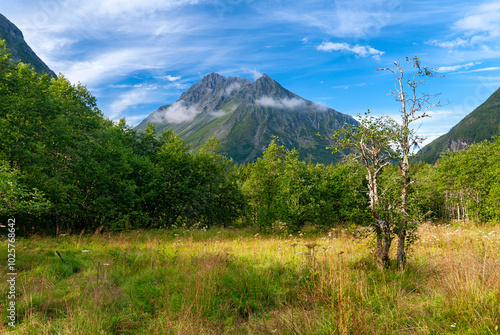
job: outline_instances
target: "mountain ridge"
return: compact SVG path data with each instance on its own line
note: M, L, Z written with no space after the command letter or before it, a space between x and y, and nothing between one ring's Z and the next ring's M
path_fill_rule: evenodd
M33 66L38 73L46 73L55 78L57 77L55 73L41 60L26 42L20 29L3 15L0 12L0 40L4 40L8 49L10 50L15 61L20 61L26 64L29 64Z
M439 137L422 148L417 154L418 159L427 163L433 164L437 161L442 153L448 150L457 151L467 149L471 144L487 140L491 140L494 135L500 134L499 125L500 127L500 87L483 103L475 109L457 124L447 133Z

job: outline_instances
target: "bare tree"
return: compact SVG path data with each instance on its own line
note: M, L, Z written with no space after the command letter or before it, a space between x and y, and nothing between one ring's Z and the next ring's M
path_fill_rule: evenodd
M416 135L414 130L409 128L411 123L425 117L429 117L428 111L432 108L440 105L440 101L432 102L437 98L439 94L419 93L419 87L427 82L423 78L435 76L435 72L427 67L422 66L418 57L412 57L411 59L407 58L406 61L412 61L415 71L406 76L402 65L394 61L394 68L377 68L377 71L389 71L396 75L395 91L390 92L394 96L396 101L401 102L401 123L397 124L398 129L395 139L402 179L401 202L399 210L402 216L402 222L398 229L398 242L397 259L401 270L404 270L406 260L405 243L410 222L408 210L408 199L410 184L411 184L409 158L414 147L418 145L425 139Z

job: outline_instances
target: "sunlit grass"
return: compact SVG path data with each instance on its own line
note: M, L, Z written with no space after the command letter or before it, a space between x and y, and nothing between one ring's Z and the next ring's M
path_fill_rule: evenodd
M473 227L424 225L419 230L420 237L409 255L407 270L402 274L395 267L384 271L377 268L372 255L373 239L359 238L349 230L318 233L285 234L270 236L250 230L216 229L205 231L193 229L138 231L90 236L33 237L19 240L17 244L17 334L467 334L496 334L500 323L500 226ZM3 318L0 327L2 333L9 331L6 317L7 285L4 280L1 285ZM6 247L0 253L6 260ZM57 255L56 250L63 256L64 264ZM2 274L8 273L4 265Z

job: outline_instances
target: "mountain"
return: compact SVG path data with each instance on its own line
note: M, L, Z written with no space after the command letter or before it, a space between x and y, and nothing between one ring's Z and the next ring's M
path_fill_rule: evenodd
M15 61L19 60L26 64L31 64L38 73L47 73L56 79L56 74L36 55L26 42L21 31L11 22L4 16L0 13L0 40L5 40L6 45L10 50Z
M446 150L457 151L468 148L471 144L487 140L491 140L492 136L500 134L499 128L500 124L500 88L490 96L487 100L468 115L456 125L447 133L436 139L421 149L418 153L418 159L431 164L435 163L439 158L440 154Z
M265 74L253 82L247 79L232 77L227 78L215 73L211 73L192 86L173 104L160 107L139 124L135 129L144 129L148 122L154 125L158 134L170 128L195 150L201 146L209 138L216 135L221 141L223 151L237 163L251 162L261 155L274 136L278 136L279 142L289 149L296 148L302 159L310 159L315 162L329 163L338 160L339 156L333 157L329 150L324 149L330 142L318 137L317 132L328 138L332 131L341 127L346 123L358 124L352 117L304 99L282 87L279 83Z

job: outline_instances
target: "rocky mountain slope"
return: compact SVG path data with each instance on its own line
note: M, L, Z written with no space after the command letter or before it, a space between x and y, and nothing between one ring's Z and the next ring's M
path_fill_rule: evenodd
M15 60L19 60L24 63L33 65L36 71L40 73L46 73L55 78L56 74L36 55L26 42L21 31L11 22L4 16L0 13L0 39L5 40L7 48L9 48Z
M254 82L241 78L227 78L215 73L211 73L192 86L173 104L160 107L139 124L136 129L144 129L148 122L154 125L158 133L170 128L195 150L209 138L215 135L220 139L224 151L238 163L251 162L261 155L274 136L278 136L279 142L289 149L296 148L302 159L309 159L314 162L328 163L338 160L340 156L334 157L325 147L329 144L327 140L318 137L317 132L326 137L346 123L358 124L352 117L309 101L285 89L277 82L265 74Z
M487 140L491 140L492 136L500 134L499 128L500 124L500 88L490 96L487 100L468 115L456 125L447 133L443 135L421 149L418 153L418 158L423 161L432 164L438 160L441 153L447 150L456 151L468 148L471 144Z

